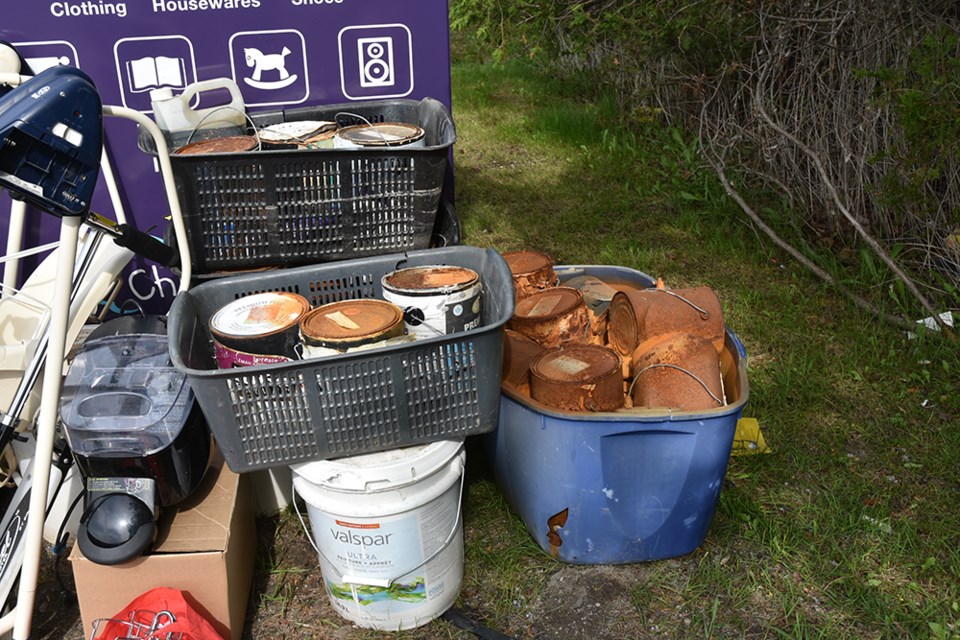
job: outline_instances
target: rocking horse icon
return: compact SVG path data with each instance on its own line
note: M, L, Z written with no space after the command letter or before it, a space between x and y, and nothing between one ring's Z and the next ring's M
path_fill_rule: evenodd
M243 78L244 82L253 87L260 89L270 90L283 88L289 86L297 80L297 75L289 73L286 69L286 56L292 52L288 47L284 46L280 52L267 54L254 47L248 47L243 49L246 64L253 69L251 77ZM261 80L263 72L271 72L270 75L277 75L277 80Z

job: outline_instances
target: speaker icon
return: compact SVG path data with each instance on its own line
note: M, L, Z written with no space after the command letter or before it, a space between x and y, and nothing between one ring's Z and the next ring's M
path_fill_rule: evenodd
M383 87L392 86L395 82L394 58L393 53L393 38L389 36L381 36L377 37L361 38L357 40L360 82L361 87Z

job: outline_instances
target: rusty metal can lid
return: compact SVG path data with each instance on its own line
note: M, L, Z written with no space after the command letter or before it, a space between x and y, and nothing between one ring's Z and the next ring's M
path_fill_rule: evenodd
M309 309L309 302L301 295L285 292L264 292L243 297L226 304L215 313L209 321L210 331L216 336L231 338L250 338L266 336L285 331L298 324L301 318Z
M354 346L368 342L386 339L400 334L403 330L403 310L398 306L386 301L371 299L348 300L331 303L315 308L304 316L300 322L300 333L305 342L319 346Z
M412 295L431 295L463 290L476 284L480 281L477 272L465 267L453 266L424 266L402 269L385 275L382 279L382 285L386 288Z
M517 302L515 308L514 320L531 320L540 321L560 317L570 313L583 303L583 296L579 290L567 287L555 287L535 292Z
M174 153L178 155L218 153L233 153L250 151L258 146L257 138L253 136L225 136L202 140L188 144L177 149Z
M532 362L530 368L531 374L545 380L558 383L567 383L578 385L604 380L615 375L622 375L621 357L614 351L601 345L578 344L570 344L545 351Z
M552 270L554 262L550 257L542 253L528 250L522 250L503 254L503 257L507 263L511 273L515 276L533 274L542 271Z
M340 138L350 143L362 146L387 146L408 144L424 138L424 130L417 125L395 122L386 122L384 123L362 124L340 128L337 134Z

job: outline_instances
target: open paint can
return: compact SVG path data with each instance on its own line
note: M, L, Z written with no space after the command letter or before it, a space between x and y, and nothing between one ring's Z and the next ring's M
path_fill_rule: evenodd
M296 359L299 340L298 328L300 320L310 309L308 301L300 295L283 292L266 292L243 297L225 305L212 316L209 322L209 329L213 339L215 356L218 366L223 369L284 362Z
M258 134L264 150L281 150L333 148L333 140L336 134L336 123L328 121L303 120L286 122L269 125L259 129Z
M424 266L399 270L385 275L381 280L383 298L403 309L404 321L408 333L419 338L428 338L473 329L480 326L482 285L478 274L469 268L454 266Z
M257 137L246 135L236 135L210 138L189 143L175 150L174 155L186 155L220 153L239 153L254 150L258 145Z

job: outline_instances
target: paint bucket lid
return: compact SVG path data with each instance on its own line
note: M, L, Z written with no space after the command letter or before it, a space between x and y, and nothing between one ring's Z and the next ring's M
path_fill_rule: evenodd
M298 323L300 319L309 309L309 304L305 298L296 294L284 292L264 292L243 297L224 305L212 316L209 322L211 332L216 336L240 338L251 338L271 335L285 331Z
M539 322L567 315L583 303L583 296L579 290L567 287L555 287L534 292L516 303L514 316L511 320L522 322L526 320Z
M403 330L403 310L398 306L386 301L371 299L348 300L331 303L316 308L306 314L300 321L300 332L304 342L314 345L336 348L346 348L380 340L399 335Z
M503 257L507 263L511 273L515 276L520 276L534 274L543 271L552 270L554 263L550 257L542 253L526 250L504 253Z
M403 269L387 274L382 279L382 287L398 292L402 292L409 295L436 295L463 290L478 283L480 278L476 272L466 267L450 266L425 266Z
M345 127L338 130L337 135L344 142L364 147L381 147L406 145L418 141L424 137L424 130L417 125L395 122L388 122L384 123L362 124Z
M622 372L621 358L615 351L599 345L577 344L571 344L545 351L533 361L530 368L531 374L545 380L561 383L570 383L576 385L596 382Z
M432 443L392 449L384 451L328 460L314 461L292 465L291 471L311 484L336 491L361 493L387 491L416 483L444 468L463 448L463 439L436 441Z
M220 153L233 153L250 151L258 146L258 142L255 136L222 136L193 142L177 149L174 153L178 155Z

